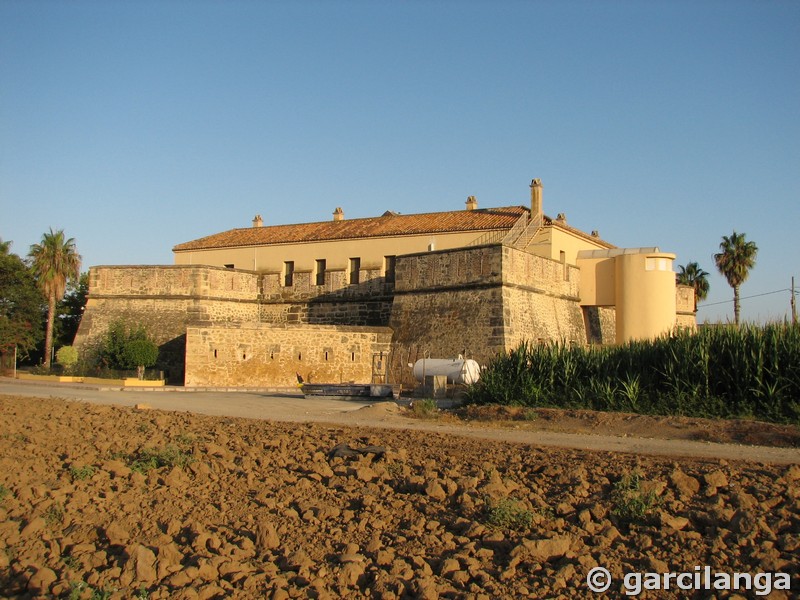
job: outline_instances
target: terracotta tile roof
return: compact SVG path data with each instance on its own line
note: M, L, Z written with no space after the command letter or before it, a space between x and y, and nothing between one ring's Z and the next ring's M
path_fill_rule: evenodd
M405 215L388 212L379 217L352 219L301 224L240 228L215 234L177 245L172 249L176 252L209 249L268 245L274 244L426 234L471 231L479 232L511 228L528 209L522 205L496 208Z

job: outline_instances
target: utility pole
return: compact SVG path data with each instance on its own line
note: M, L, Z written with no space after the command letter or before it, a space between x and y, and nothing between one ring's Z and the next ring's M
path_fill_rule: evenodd
M792 318L792 324L795 325L797 324L796 297L795 286L795 279L792 275L791 296L791 301L790 299Z

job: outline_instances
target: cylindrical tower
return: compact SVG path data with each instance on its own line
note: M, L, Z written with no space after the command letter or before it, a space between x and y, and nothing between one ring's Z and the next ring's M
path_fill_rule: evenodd
M652 339L673 330L676 322L676 280L672 267L675 254L657 252L649 253L621 254L615 258L616 334L617 344L640 339Z

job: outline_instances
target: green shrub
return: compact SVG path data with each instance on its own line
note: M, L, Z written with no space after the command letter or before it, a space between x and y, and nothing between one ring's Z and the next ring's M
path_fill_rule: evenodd
M80 561L77 557L70 555L63 555L61 558L62 562L67 569L74 570L78 570L81 565Z
M94 476L96 472L96 468L91 465L87 465L80 467L70 467L70 475L74 481L81 480L89 479Z
M641 473L635 471L623 476L614 486L612 494L612 514L624 520L640 522L646 520L653 512L660 502L654 490L645 490L642 486Z
M56 360L58 364L62 365L67 372L70 372L77 363L79 358L77 350L72 346L62 346L56 353Z
M434 418L438 415L438 408L435 400L431 399L419 399L421 400L416 400L410 405L414 416L425 419Z
M522 531L529 529L533 522L533 512L518 501L509 497L504 497L496 500L488 498L485 511L485 519L488 524L492 526L507 529Z
M165 448L145 448L138 453L129 461L131 470L144 473L150 470L165 467L184 467L191 463L193 459L189 452L168 444Z
M53 527L63 521L65 513L64 508L59 502L55 502L44 512L43 517L46 523L51 527Z

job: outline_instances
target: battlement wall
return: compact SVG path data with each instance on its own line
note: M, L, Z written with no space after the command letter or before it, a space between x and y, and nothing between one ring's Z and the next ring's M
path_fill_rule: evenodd
M502 270L503 264L502 245L489 245L411 254L397 257L396 268L395 294L437 289L475 287L497 286L502 284Z
M90 293L94 298L115 296L178 297L219 297L228 301L237 300L256 301L259 293L259 275L254 272L199 265L166 265L148 266L98 266L90 268Z
M131 327L144 327L148 334L160 347L158 367L166 372L169 383L178 384L183 383L185 360L185 336L188 323L205 324L224 322L258 321L259 316L258 291L258 275L250 272L194 265L190 266L109 266L91 267L89 277L89 294L84 314L73 344L82 354L91 354L100 343L113 322L120 321Z
M523 340L564 339L585 344L586 336L583 314L578 304L579 270L575 267L502 245L496 244L398 257L395 295L390 324L394 331L395 355L453 357L460 354L484 364L500 352L510 350Z

